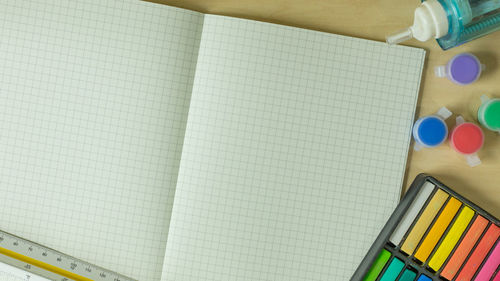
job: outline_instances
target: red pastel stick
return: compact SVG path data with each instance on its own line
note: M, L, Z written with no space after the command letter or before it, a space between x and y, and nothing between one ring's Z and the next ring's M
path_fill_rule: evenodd
M500 272L497 272L496 277L491 281L500 281Z
M464 267L460 272L456 280L457 281L470 281L495 243L498 239L500 235L500 227L493 224L491 224L487 231L480 241L476 248L466 263Z
M496 270L499 268L500 264L500 242L497 241L495 248L491 251L487 260L483 265L481 269L474 279L476 281L486 280L490 280L494 275Z

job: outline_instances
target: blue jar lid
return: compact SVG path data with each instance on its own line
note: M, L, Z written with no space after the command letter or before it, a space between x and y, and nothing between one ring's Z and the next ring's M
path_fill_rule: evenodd
M416 122L413 133L416 140L418 142L424 146L430 147L434 147L439 145L443 143L447 138L448 130L445 122L441 119L435 116L428 116L420 119Z

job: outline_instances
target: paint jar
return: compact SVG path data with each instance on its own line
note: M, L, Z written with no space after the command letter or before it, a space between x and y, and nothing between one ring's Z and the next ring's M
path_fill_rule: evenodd
M452 112L447 109L446 107L442 107L436 114L419 118L415 123L412 131L413 135L415 141L414 150L417 151L423 148L429 148L436 147L442 144L447 138L448 132L448 128L445 122L445 120L451 116Z
M465 156L468 164L472 167L479 165L481 161L477 154L477 153L482 147L484 143L484 135L482 129L477 125L473 123L466 122L462 116L458 116L456 119L456 125L452 131L450 135L450 144L453 149L457 152Z
M480 77L481 73L485 69L485 65L481 64L477 57L469 53L463 53L455 56L445 65L435 67L435 75L438 77L445 77L456 84L461 85L467 85L472 83L476 81Z
M477 112L477 116L478 120L482 126L489 130L494 131L500 133L500 98L490 98L484 94L481 98L481 105Z

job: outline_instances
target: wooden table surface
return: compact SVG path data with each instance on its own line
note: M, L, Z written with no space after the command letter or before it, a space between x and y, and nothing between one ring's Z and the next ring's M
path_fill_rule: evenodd
M420 1L400 0L153 0L159 3L195 10L206 13L225 15L257 20L293 26L380 41L384 41L386 35L411 25L415 8L419 5ZM485 37L447 51L442 51L434 40L428 42L408 41L406 45L421 47L427 50L427 56L421 88L419 103L417 109L417 117L435 113L441 106L446 106L454 113L463 115L469 122L474 119L471 106L483 93L500 97L500 31ZM405 177L405 189L417 174L423 172L429 173L488 211L500 218L500 136L485 130L486 139L484 149L478 153L483 162L480 166L472 168L467 165L464 158L453 151L447 144L435 149L429 149L417 152L410 151ZM464 86L455 85L446 79L434 77L434 67L446 63L452 56L462 52L473 52L486 66L486 70L479 80L472 85ZM449 126L455 122L450 121Z

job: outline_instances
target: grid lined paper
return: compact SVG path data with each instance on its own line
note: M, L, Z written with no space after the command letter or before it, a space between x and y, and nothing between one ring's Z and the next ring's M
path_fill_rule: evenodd
M7 281L29 281L29 280L25 278L21 278L20 276L13 275L7 272L0 272L0 280Z
M33 274L30 273L22 269L17 268L13 266L5 264L1 262L0 263L0 280L5 281L50 281L50 280L40 276Z
M420 49L397 46L390 47L382 43L251 21L217 16L205 16L203 31L166 251L162 280L348 280L396 205L399 198L425 51Z
M203 21L203 14L139 1L119 0L86 0L72 1L50 0L1 0L0 9L0 228L90 262L141 280L160 280L170 215Z

